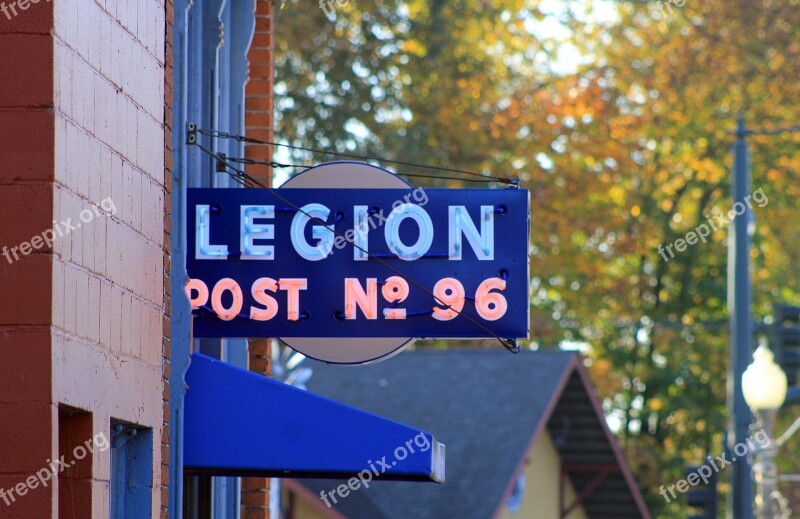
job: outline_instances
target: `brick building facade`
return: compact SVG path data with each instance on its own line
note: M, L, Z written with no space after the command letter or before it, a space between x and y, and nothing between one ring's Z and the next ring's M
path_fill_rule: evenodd
M136 514L170 517L183 505L174 502L181 467L176 467L169 448L180 448L180 438L173 437L173 384L183 376L173 372L173 245L178 222L173 204L174 186L187 181L173 178L176 142L180 142L185 128L175 125L174 26L177 8L173 1L97 2L90 0L31 2L22 0L0 14L0 148L5 166L0 174L1 245L7 253L0 262L0 487L0 517L114 517L114 507ZM261 138L271 138L272 110L272 3L253 1L255 32L249 54L252 78L247 87L247 132ZM269 517L268 478L250 478L243 483L242 516ZM68 463L76 449L95 439L92 451L47 481L27 484L29 477L64 456ZM250 368L269 374L269 343L262 339L250 343ZM133 470L135 481L115 481L114 470L145 460L146 470ZM247 157L269 159L269 148L247 149ZM253 172L269 183L269 171ZM188 344L180 344L179 355L189 354ZM129 488L148 488L146 496Z
M8 247L10 259L0 262L0 445L0 483L11 503L0 503L0 517L110 517L109 507L126 500L130 510L162 510L167 467L161 463L169 432L164 420L164 384L169 375L168 323L163 318L169 296L163 266L169 257L164 238L169 222L165 193L170 180L165 165L165 6L161 1L103 2L78 0L47 2L15 2L15 14L0 16L0 151L4 157L0 183L3 246ZM111 497L112 474L130 455L146 467L122 485L122 496ZM29 477L64 456L70 467L57 466L57 476L49 481L30 482ZM153 489L145 494L130 489L138 483ZM93 454L78 450L94 439Z
M383 426L395 434L412 429L265 379L271 372L270 342L263 338L192 338L192 314L186 294L187 234L195 223L186 216L187 187L240 187L219 169L216 159L187 144L187 125L272 141L275 13L268 0L14 0L0 5L0 152L3 158L0 174L0 297L0 518L126 518L161 517L266 519L279 511L277 484L271 493L269 477L306 476L357 472L366 455L362 449ZM247 406L248 412L229 417L227 406L205 415L208 393L191 402L190 360L237 373L232 385L254 382L264 394L234 393L230 404ZM223 461L230 452L260 453L261 467L196 467L183 458L204 434L186 426L188 411L200 408L198 425L222 423L241 436L223 435L224 445L204 450ZM212 152L269 162L272 148L219 140L208 144ZM253 164L247 172L267 186L272 182L270 167ZM284 432L306 427L311 439L300 445ZM345 431L346 443L328 444L331 426ZM284 466L268 465L275 451L292 455ZM276 404L294 403L291 412L275 414ZM261 425L261 435L249 433L251 424ZM309 446L322 450L310 458ZM347 430L351 420L363 425Z
M273 136L273 90L274 78L273 61L274 49L273 30L274 22L272 1L257 0L254 37L248 54L249 68L249 78L246 88L245 127L248 136L262 140L271 141ZM242 519L268 519L270 506L269 478L259 477L250 477L242 479ZM248 366L251 371L269 376L271 372L270 359L270 342L266 339L254 338L249 340L249 351ZM272 148L267 146L247 146L245 150L246 158L265 161L272 160ZM252 175L265 185L271 185L271 172L262 167L262 171L251 171Z

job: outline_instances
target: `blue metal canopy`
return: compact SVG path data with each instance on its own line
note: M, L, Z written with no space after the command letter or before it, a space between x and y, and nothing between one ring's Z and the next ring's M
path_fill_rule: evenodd
M203 355L194 353L186 377L189 388L185 398L184 469L188 472L218 475L332 478L348 478L369 470L376 479L443 482L445 473L445 447L428 433L290 386Z

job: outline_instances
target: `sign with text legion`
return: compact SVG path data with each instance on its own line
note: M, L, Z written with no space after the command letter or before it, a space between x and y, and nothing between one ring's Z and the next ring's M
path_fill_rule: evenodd
M516 189L408 189L188 189L187 267L190 281L186 288L194 311L194 335L198 337L362 337L467 338L528 338L529 321L528 281L529 192Z

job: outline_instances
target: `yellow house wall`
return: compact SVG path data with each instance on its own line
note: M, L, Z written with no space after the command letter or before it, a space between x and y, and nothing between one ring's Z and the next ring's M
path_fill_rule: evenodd
M497 519L560 519L559 491L560 458L548 432L544 430L537 439L529 456L529 462L525 469L526 481L521 508L517 513L513 513L503 504ZM326 519L325 515L311 505L299 495L294 495L294 519ZM565 494L564 502L566 508L577 499L577 494L569 478L565 476L564 488ZM577 506L565 519L589 519L582 506ZM283 491L284 503L289 499L289 490L284 486Z
M512 513L503 502L498 519L560 519L559 492L560 458L549 434L545 428L537 439L529 455L529 461L525 470L526 480L522 504L518 512ZM565 507L570 506L577 498L577 493L568 477L564 475ZM577 506L565 519L588 519L582 506Z
M293 519L327 519L327 516L313 506L301 496L295 493L293 496ZM282 486L282 503L287 503L290 498L289 494L292 491L285 486Z

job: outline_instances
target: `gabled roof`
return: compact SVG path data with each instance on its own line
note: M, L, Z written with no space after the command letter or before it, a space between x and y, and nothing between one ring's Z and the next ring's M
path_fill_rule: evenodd
M518 475L524 468L525 458L540 431L548 428L578 494L591 489L582 504L590 518L650 518L638 489L606 424L586 373L577 355L558 351L526 351L514 356L503 350L411 350L379 363L359 367L330 365L307 360L314 373L308 384L309 390L380 415L433 432L447 447L446 482L442 485L422 485L413 483L376 481L369 489L359 489L359 499L346 498L334 507L346 516L361 519L435 519L446 517L485 519L493 517L502 509ZM334 488L331 480L299 480L318 497L320 490ZM374 505L368 516L360 503L362 496Z

